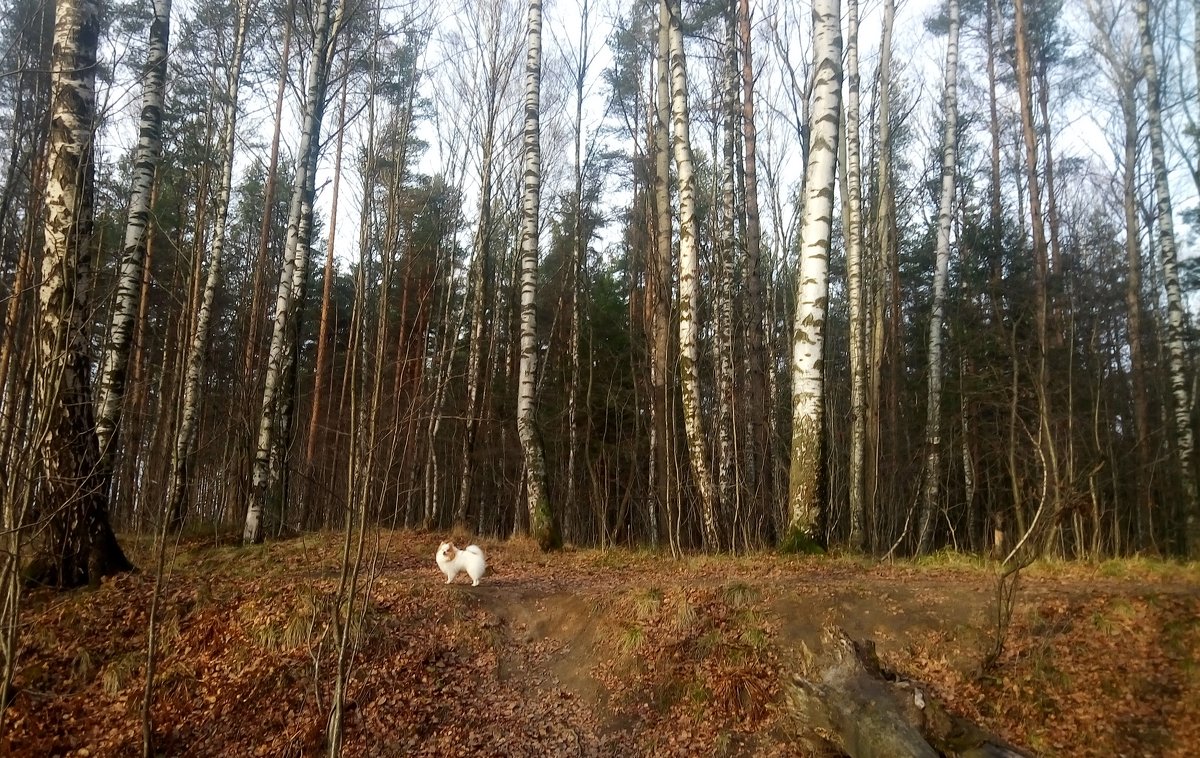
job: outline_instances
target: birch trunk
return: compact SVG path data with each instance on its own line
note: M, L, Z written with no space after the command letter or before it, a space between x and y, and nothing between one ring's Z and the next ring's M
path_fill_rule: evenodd
M224 128L220 150L221 176L213 211L215 224L204 288L197 304L197 313L187 353L180 419L172 451L166 502L174 528L181 528L184 522L189 466L195 451L200 401L199 396L208 343L213 303L220 281L233 172L237 118L237 103L250 4L248 0L240 0L235 24L233 49L227 76L223 113Z
M651 448L650 487L655 496L650 508L651 515L661 512L670 519L670 506L672 495L672 463L670 436L674 428L670 412L670 383L668 379L671 343L670 339L672 247L672 229L669 168L670 162L670 102L669 9L666 2L660 2L654 133L655 174L654 178L655 242L648 270L647 294L652 315L650 344L651 402L652 423L650 444ZM651 538L656 544L658 537L656 528Z
M261 542L263 538L262 521L267 494L272 452L277 443L278 408L285 371L285 351L295 351L296 343L284 344L297 314L299 293L306 280L316 165L320 150L320 133L332 43L341 24L341 4L331 16L333 0L318 0L314 22L313 55L308 67L305 108L299 146L297 150L284 259L277 290L272 339L268 357L251 483L250 500L243 532L243 541L248 544Z
M108 516L108 496L97 466L100 457L89 384L91 373L87 342L87 285L90 275L90 245L93 228L93 167L96 61L101 6L93 0L62 0L56 5L52 60L50 129L47 154L41 280L38 290L40 321L38 368L35 379L37 427L44 430L39 446L42 478L38 509L49 523L46 563L32 571L38 580L64 588L88 584L98 587L101 577L133 568L113 535Z
M558 526L546 486L545 459L536 417L537 336L536 301L541 183L540 117L542 0L529 0L528 11L527 54L525 72L525 96L523 196L521 213L520 356L517 404L517 429L525 460L527 501L531 535L543 551L561 548Z
M132 335L138 310L151 211L152 191L156 172L162 156L162 127L169 41L171 0L154 0L146 66L144 76L138 143L132 169L131 194L115 300L104 356L98 377L97 432L101 456L100 465L104 476L111 477L119 436L119 426L123 408Z
M260 300L265 299L264 284L271 227L274 213L274 201L284 103L291 50L291 40L294 24L294 0L290 0L286 11L283 42L274 110L274 125L264 193L265 204L259 231L258 247L251 291L251 302L247 318L247 339L243 355L244 390L249 396L253 392L255 372L259 355L259 312L262 308Z
M813 44L814 78L809 126L810 142L805 172L795 319L793 329L791 406L793 419L789 491L789 523L782 547L787 550L811 551L820 547L819 521L822 501L824 395L824 333L828 293L828 272L839 134L842 45L839 0L813 0L814 40Z
M708 448L703 426L699 387L699 338L697 321L700 290L699 286L698 231L695 215L695 185L690 136L686 73L681 22L681 5L679 0L661 0L668 4L673 140L673 146L680 200L679 220L680 228L679 321L680 356L683 414L692 471L701 506L701 521L705 546L713 551L720 548L713 479L708 462Z
M852 550L862 551L864 547L864 528L865 514L864 491L866 372L863 267L864 250L863 235L860 126L860 86L858 45L859 27L858 0L847 0L848 23L846 52L847 78L845 111L846 159L845 226L849 307L849 326L851 389L851 424L849 482L849 543Z
M734 262L737 247L736 230L737 225L735 171L737 144L735 137L738 120L738 89L736 37L736 0L730 0L725 11L726 34L724 47L722 108L723 114L723 152L720 195L722 212L719 251L719 269L715 276L716 294L714 305L717 329L714 342L717 372L718 457L716 502L719 511L731 515L731 538L738 533L740 509L740 494L736 479L737 474L734 429L735 401L733 355L733 310Z
M1183 500L1179 509L1183 528L1180 541L1182 555L1193 558L1200 553L1200 506L1194 469L1194 439L1190 416L1192 405L1191 389L1187 377L1184 339L1186 317L1178 272L1177 254L1172 205L1163 136L1160 87L1150 24L1148 0L1136 0L1135 7L1140 38L1143 73L1146 83L1146 102L1154 180L1162 275L1167 302L1166 337L1175 438L1175 450L1179 465Z
M941 472L941 406L944 369L942 336L950 253L950 237L957 168L957 82L959 27L959 0L948 0L947 11L949 22L945 70L944 101L944 124L941 185L937 227L933 299L928 348L929 367L926 427L925 431L926 459L923 490L919 508L917 554L924 554L931 545L933 533L933 518L938 508L939 488Z

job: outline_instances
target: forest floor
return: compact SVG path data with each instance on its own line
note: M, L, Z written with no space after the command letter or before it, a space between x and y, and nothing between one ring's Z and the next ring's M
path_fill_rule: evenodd
M677 560L645 552L578 550L543 556L528 541L486 543L490 572L476 588L463 575L449 587L432 560L441 535L386 531L369 535L363 572L370 594L351 626L355 649L348 683L343 756L614 756L805 755L813 752L782 696L784 681L810 664L825 625L836 624L857 640L873 640L884 665L926 686L951 709L1029 751L1048 756L1193 756L1200 745L1200 566L1134 560L1095 564L1038 563L1023 572L1002 655L986 672L980 666L996 641L996 566L946 554L923 562L876 563L847 557L695 556ZM195 756L318 755L322 752L336 651L330 619L339 579L341 535L325 533L245 549L198 537L176 545L165 587L154 708L158 754ZM97 590L29 592L24 602L14 696L0 740L0 755L139 755L147 625L154 576L145 571L108 580ZM149 546L130 539L129 551L141 567L153 566Z

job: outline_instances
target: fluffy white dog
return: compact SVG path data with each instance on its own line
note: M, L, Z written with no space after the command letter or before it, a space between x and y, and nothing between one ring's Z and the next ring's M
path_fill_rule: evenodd
M471 577L473 586L479 586L479 580L484 574L487 565L483 551L479 546L472 544L460 550L452 542L443 542L435 554L435 559L440 569L447 577L447 584L452 583L460 571L465 571Z

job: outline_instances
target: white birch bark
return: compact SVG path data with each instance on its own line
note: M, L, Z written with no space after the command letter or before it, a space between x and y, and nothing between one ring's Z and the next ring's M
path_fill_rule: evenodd
M842 46L839 0L813 0L814 43L813 52L815 69L809 125L809 149L805 172L796 303L792 351L792 412L793 420L789 491L789 523L782 547L792 550L811 550L819 546L819 521L822 497L824 397L824 335L828 293L828 271L839 133Z
M736 485L736 456L734 432L733 301L734 262L737 246L735 230L738 215L735 209L735 163L737 154L735 134L738 124L737 52L736 47L736 4L731 0L725 10L726 33L724 46L722 110L723 132L723 156L721 168L721 219L719 253L719 269L715 277L716 293L714 306L717 330L714 342L717 370L717 434L718 438L717 499L720 511L732 515L733 534L737 534L740 490Z
M285 351L294 349L294 344L288 345L285 337L296 314L296 298L306 277L308 260L307 251L311 221L316 166L320 150L320 133L333 40L341 23L343 6L330 7L335 0L318 0L314 22L313 55L308 67L305 106L300 141L296 155L287 234L273 321L273 331L264 383L263 398L252 473L250 499L243 532L243 542L248 543L262 542L262 520L270 475L271 458L277 435L277 407L284 375Z
M847 78L845 111L846 159L845 224L849 310L849 325L851 392L851 426L849 480L849 543L852 549L861 551L864 546L865 497L864 492L866 373L863 267L864 251L862 201L860 119L860 85L858 43L859 29L858 0L847 0L848 25L846 54Z
M224 126L221 145L221 176L213 211L215 226L213 234L205 283L199 302L186 360L180 419L172 452L166 501L168 511L176 527L182 526L186 499L188 465L195 451L200 387L208 345L208 338L213 303L220 281L232 180L240 82L250 1L240 0L235 25L232 55L228 68L223 113Z
M56 5L51 74L51 108L47 151L41 280L38 290L39 330L34 390L42 480L37 509L49 522L47 575L35 578L64 587L88 583L97 586L104 575L131 568L108 523L108 496L97 468L99 452L90 387L91 371L87 348L87 292L91 266L90 246L93 229L93 151L94 147L96 58L100 24L100 6L93 0L61 0Z
M932 540L933 517L937 509L941 471L941 406L944 369L942 335L950 252L950 237L957 167L957 81L959 26L959 0L948 0L947 9L949 22L945 70L944 99L944 124L941 183L938 212L932 310L928 347L929 366L926 427L925 434L926 458L922 495L919 508L917 554L926 553Z
M655 175L654 188L656 220L654 253L649 268L647 291L652 312L652 333L650 337L650 365L652 401L650 484L655 500L650 506L651 522L655 521L655 514L660 508L668 520L668 538L675 534L670 528L672 510L670 438L673 428L669 411L669 371L671 295L672 229L669 170L670 162L670 76L669 9L666 2L660 2L658 45L656 60L656 94L654 132ZM657 527L651 540L657 542ZM673 539L669 539L672 549L677 547Z
M679 289L679 315L680 366L684 425L688 443L690 463L701 504L701 523L706 547L714 550L720 548L713 479L708 460L708 449L702 418L699 387L699 338L697 320L698 301L700 296L697 227L695 215L695 185L690 136L686 73L681 22L681 8L679 0L661 0L668 4L673 143L679 191L680 260Z
M1159 239L1159 254L1167 303L1166 334L1169 377L1173 402L1172 417L1176 439L1175 450L1180 468L1183 501L1180 508L1183 528L1181 544L1183 554L1190 557L1200 554L1200 506L1194 469L1194 438L1190 416L1192 405L1191 387L1188 382L1184 338L1186 316L1178 271L1178 257L1173 220L1173 212L1163 135L1160 86L1150 25L1148 0L1136 0L1135 4L1141 47L1142 62L1146 84L1146 104L1149 126Z
M527 53L525 72L525 96L523 196L521 213L520 344L517 403L517 429L525 460L527 500L531 534L544 551L559 547L558 530L545 482L545 459L536 418L537 335L536 322L536 300L541 182L540 119L542 0L529 0L528 10Z
M103 471L110 476L119 436L119 426L124 400L132 334L138 309L150 221L152 190L156 172L162 156L162 123L169 43L171 0L154 0L143 88L138 142L132 170L130 203L124 235L123 249L108 339L98 377L97 430Z

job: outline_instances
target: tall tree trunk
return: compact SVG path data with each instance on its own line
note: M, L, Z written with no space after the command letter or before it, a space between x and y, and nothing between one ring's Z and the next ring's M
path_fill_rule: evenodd
M591 31L590 0L583 0L580 7L579 48L575 69L574 201L573 241L568 290L571 300L570 345L570 374L567 411L568 439L567 490L565 501L568 507L576 507L579 447L578 403L581 380L580 332L582 324L581 306L583 285L582 276L589 240L585 238L583 227L584 183L583 146L583 111L584 89L592 55L590 47ZM657 512L652 501L648 510L649 528L653 541L657 540Z
M1191 421L1192 397L1187 375L1184 336L1186 317L1177 267L1177 252L1173 221L1173 211L1163 138L1160 87L1150 24L1148 0L1136 0L1135 4L1141 47L1142 62L1147 94L1147 114L1150 130L1151 155L1153 168L1162 273L1167 302L1166 337L1168 353L1168 366L1172 396L1176 454L1180 470L1182 500L1179 511L1183 528L1179 541L1180 551L1185 556L1193 558L1200 554L1200 505L1194 468L1194 438Z
M332 13L331 4L336 0L319 0L316 9L312 55L307 76L305 109L293 180L293 188L288 221L288 233L276 299L272 339L265 376L261 412L252 472L250 499L243 534L244 543L257 543L263 540L262 517L267 498L272 452L278 442L279 404L285 371L285 351L295 351L298 346L287 338L292 331L299 304L297 297L306 281L316 166L320 150L320 133L332 49L342 18L342 4Z
M681 21L681 5L679 0L661 0L669 5L669 28L673 145L680 199L679 327L681 384L684 421L694 482L700 499L702 526L705 546L711 550L720 549L720 542L713 479L708 460L708 447L704 431L700 404L698 311L699 295L698 225L695 216L695 184L690 135L690 120L688 111L687 82Z
M771 405L767 388L768 355L764 325L767 306L764 299L757 169L757 129L755 121L754 89L755 85L752 49L752 29L749 0L739 0L738 18L742 57L742 122L744 153L746 227L745 231L747 291L747 350L749 373L746 401L750 455L752 463L747 472L751 502L768 504L773 500L774 460L772 453ZM774 509L767 507L764 512L769 513Z
M650 443L651 451L650 486L654 496L649 511L670 516L669 507L674 489L671 436L675 427L670 413L672 389L669 381L671 341L670 328L672 281L672 228L669 167L670 163L670 77L669 9L665 0L659 2L659 29L656 62L656 97L654 113L654 187L655 239L647 268L647 306L652 313L650 343L651 406L652 423ZM651 540L657 542L658 536L655 532Z
M860 118L859 106L860 92L858 41L859 33L858 0L847 0L848 21L846 53L847 77L845 112L846 160L845 223L848 292L851 389L851 418L849 484L849 543L852 549L862 551L865 545L865 511L864 472L866 433L866 372L864 300L863 291L863 262L864 254L861 175Z
M737 248L736 231L737 227L735 165L738 153L735 132L738 127L738 78L736 40L736 0L727 0L728 4L724 11L726 32L723 52L721 120L723 136L720 184L720 237L716 258L714 310L716 329L713 342L717 378L717 468L716 487L718 512L726 513L732 527L731 538L735 540L739 529L741 491L737 484L736 448L734 432L735 402L733 340L734 263Z
M200 392L214 300L220 281L232 182L238 109L237 104L250 5L249 0L240 0L235 21L233 50L228 69L223 111L224 127L220 149L221 175L213 210L215 224L204 287L196 307L197 312L187 351L180 415L171 457L166 503L173 526L178 529L183 526L186 507L189 467L195 452L200 404Z
M305 461L310 473L313 468L322 413L322 407L329 370L329 355L330 307L334 269L334 253L345 127L349 76L347 76L341 88L338 129L335 149L334 174L331 196L330 223L324 267L320 318L318 334L312 407L307 437ZM343 57L349 63L349 47Z
M793 419L789 489L789 525L782 546L788 550L812 551L820 546L819 523L823 499L822 486L824 459L824 335L828 293L828 272L839 136L842 46L839 0L813 0L813 56L815 74L809 130L810 146L805 172L795 315L792 345L792 386L791 407Z
M144 74L139 136L132 172L130 205L125 229L122 257L107 344L98 377L97 432L101 457L100 463L102 476L111 479L114 458L119 440L119 426L123 408L132 333L138 309L150 221L152 194L156 171L162 157L162 124L169 43L171 0L154 0L146 66Z
M43 257L38 297L40 308L39 360L35 384L37 427L44 430L40 440L42 486L37 515L46 518L49 526L45 562L34 573L39 580L61 587L99 584L101 577L132 569L111 528L108 515L108 495L98 469L99 451L89 384L91 373L87 342L87 285L90 275L94 207L93 168L96 61L100 16L100 4L92 0L61 0L56 6L51 86L51 118L46 173Z
M877 160L875 181L874 216L872 226L875 248L873 252L869 292L870 314L870 378L867 389L866 408L866 449L864 493L864 531L868 533L865 547L873 549L878 545L882 532L878 510L883 429L882 420L882 387L886 340L890 326L885 318L885 305L887 298L886 280L891 268L895 238L894 197L891 168L892 144L890 125L892 32L895 12L895 0L884 0L881 34L876 115L876 142Z
M1048 479L1047 495L1052 499L1057 498L1057 478L1052 465L1055 458L1050 430L1051 414L1048 386L1048 355L1050 346L1048 281L1049 277L1048 251L1041 201L1037 131L1034 121L1032 95L1032 72L1029 48L1029 36L1024 0L1014 0L1015 69L1025 154L1025 164L1034 264L1035 306L1035 328L1037 343L1035 390L1038 406L1039 431L1037 443L1048 469L1044 474Z
M520 356L517 401L517 428L525 463L530 532L543 551L561 548L559 527L546 485L545 458L536 417L537 334L536 317L541 179L540 119L542 0L529 0L525 95L523 196L521 213Z
M928 390L925 432L926 460L918 521L917 554L923 554L930 548L933 536L933 518L938 509L939 488L941 476L941 405L944 368L942 335L950 254L950 237L957 169L957 82L959 27L959 0L948 0L947 11L949 22L945 71L944 100L944 124L941 187L938 212L932 310L928 346Z
M1137 168L1139 135L1136 97L1137 79L1127 72L1121 84L1123 90L1120 94L1124 128L1122 184L1125 227L1125 246L1127 267L1125 296L1127 313L1136 447L1137 471L1134 478L1139 506L1138 525L1139 549L1155 549L1155 536L1152 489L1149 484L1152 463L1151 456L1149 395L1146 385L1146 359L1142 339L1143 330L1142 305L1142 266L1140 236Z
M247 318L247 337L243 357L243 374L246 392L251 395L259 354L258 345L259 337L261 302L266 297L264 280L266 273L274 209L274 201L284 103L291 51L291 39L294 26L294 0L289 0L284 21L284 33L274 110L274 124L264 191L264 207L260 226L256 260L251 291L251 302Z
M999 87L996 70L996 36L994 28L999 14L996 0L987 0L985 16L986 56L986 66L988 85L990 152L989 214L991 257L990 285L993 309L996 307L996 291L999 287L1002 274L1003 227L1003 217L1001 187L1001 130L999 116L997 91Z

